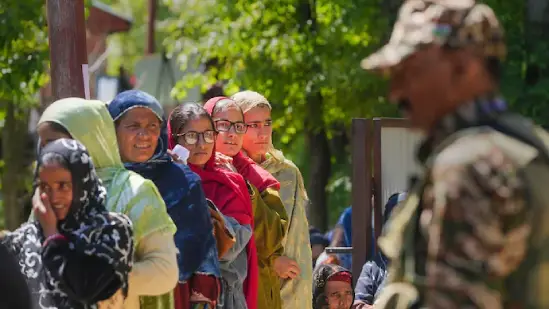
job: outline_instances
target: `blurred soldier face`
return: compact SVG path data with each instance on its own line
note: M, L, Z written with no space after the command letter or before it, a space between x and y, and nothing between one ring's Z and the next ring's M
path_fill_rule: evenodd
M486 70L483 59L475 55L472 51L467 49L451 50L438 46L432 45L418 51L405 59L391 70L389 99L398 105L404 116L410 119L412 126L423 131L429 131L445 115L452 112L460 105L480 95L488 93L495 89L494 82Z

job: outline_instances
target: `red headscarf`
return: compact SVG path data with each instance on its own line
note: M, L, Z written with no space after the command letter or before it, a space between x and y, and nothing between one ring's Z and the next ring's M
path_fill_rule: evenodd
M233 157L233 165L241 175L253 185L261 192L268 188L272 188L276 190L280 190L280 183L267 171L254 162L253 160L246 156L241 152ZM213 117L213 111L217 103L223 100L232 100L226 97L214 97L206 102L204 106L205 110Z
M203 189L206 197L214 203L224 215L229 216L237 220L241 225L249 225L253 228L253 214L251 200L244 178L239 174L220 168L215 165L215 157L212 153L211 157L203 168L197 166L189 163L190 168L201 177ZM244 283L244 292L247 304L249 309L257 309L258 270L257 253L254 235L252 236L247 246L247 260L248 272L247 277ZM169 149L173 149L177 143L173 136L171 128L170 121L168 121L168 141Z

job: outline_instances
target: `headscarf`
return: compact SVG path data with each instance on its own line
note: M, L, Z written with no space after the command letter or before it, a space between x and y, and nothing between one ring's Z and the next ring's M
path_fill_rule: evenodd
M107 190L107 202L106 207L110 211L128 214L134 225L134 238L136 247L142 239L154 232L161 231L175 232L175 227L167 214L163 211L156 210L166 208L154 184L135 173L128 171L124 166L120 157L114 125L106 106L103 102L94 100L86 100L79 98L65 98L52 103L44 112L37 125L48 122L57 123L66 129L72 137L82 143L87 149L94 162L98 176ZM142 216L145 212L148 216Z
M176 228L166 210L166 206L153 182L125 168L121 160L114 125L105 103L95 100L86 100L79 98L65 98L52 103L44 112L37 125L47 122L57 123L66 129L73 138L81 142L88 150L96 167L97 173L107 191L107 200L106 207L109 211L123 213L129 216L133 224L135 245L138 249L140 242L148 236L157 233L170 233L175 234ZM159 309L170 304L173 300L171 295L166 294L159 296L139 296L142 303L142 309Z
M180 282L186 282L194 272L211 275L220 276L216 245L208 207L204 194L199 176L193 172L188 166L174 162L167 152L168 144L166 122L163 116L164 112L160 104L153 96L138 90L128 90L117 95L108 106L109 112L114 121L118 120L127 112L135 108L146 108L152 111L162 123L162 128L157 147L153 155L148 161L141 163L125 163L126 168L136 172L148 179L152 180L159 190L165 203L169 213L177 228L174 240L179 251L178 260Z
M69 250L82 254L102 259L113 267L116 276L122 284L122 290L125 296L128 290L128 276L133 264L133 243L132 224L128 217L122 214L110 213L105 208L106 191L98 177L88 152L82 144L74 140L66 139L60 139L46 145L42 150L38 159L38 170L47 161L49 156L54 154L62 159L61 165L70 171L72 177L73 191L73 198L70 209L65 219L58 222L58 230L68 243ZM44 236L39 222L35 220L25 224L20 228L6 236L5 242L18 257L21 272L27 277L31 290L31 295L37 298L36 303L44 308L51 306L58 308L89 308L75 300L71 300L63 290L62 277L64 259L54 258L50 267L44 267L42 260L43 250L48 251L48 244L43 249Z
M324 264L315 269L313 276L313 309L321 309L325 308L328 304L327 296L325 294L325 288L328 281L341 281L348 282L352 287L352 274L346 269L340 266L331 264Z
M138 90L129 90L119 93L107 106L108 110L114 122L120 119L127 112L135 108L144 108L149 109L161 122L163 126L165 123L164 112L162 107L156 98L145 92ZM171 162L171 158L167 152L167 135L166 130L162 130L157 146L153 155L146 163L127 163L123 164L127 167L131 166L131 170L141 174L140 171L154 170L157 164L164 164L167 162Z
M272 107L270 103L266 97L259 93L254 91L249 90L245 90L236 93L230 97L234 100L241 109L244 114L254 108L259 106L263 106L269 109L269 111L272 111ZM268 153L275 156L279 161L283 161L284 157L281 152L277 151L272 144L269 147Z
M253 185L261 192L268 188L272 188L276 190L280 190L280 183L268 172L253 161L253 160L246 156L241 152L233 157L233 165L241 175ZM215 97L205 102L204 108L213 118L213 112L217 103L226 100L233 102L233 100L226 97Z
M253 228L253 214L251 201L249 192L244 179L241 175L216 166L215 161L215 144L214 150L210 158L203 168L189 163L189 167L200 176L206 197L214 203L224 215L231 217L238 221L242 225L249 225ZM258 270L256 246L253 235L247 246L247 257L248 275L244 283L244 292L249 309L255 309L257 305ZM170 122L168 120L168 145L171 150L177 143L174 137L175 132L172 131Z

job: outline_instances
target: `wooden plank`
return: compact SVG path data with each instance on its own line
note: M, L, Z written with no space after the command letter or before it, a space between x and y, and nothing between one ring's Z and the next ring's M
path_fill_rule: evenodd
M381 233L382 225L382 181L381 160L382 162L381 145L382 141L381 138L381 134L383 123L380 119L374 119L373 146L373 173L374 177L373 184L374 203L373 207L374 211L374 224L376 247L376 251L380 249L377 246L377 240ZM389 125L394 124L394 123L387 120L386 124Z
M363 267L367 260L371 246L372 234L372 229L371 224L372 220L371 189L371 150L368 141L371 135L371 120L354 118L352 121L352 164L353 168L352 179L352 242L353 246L352 255L353 261L352 268L355 284Z

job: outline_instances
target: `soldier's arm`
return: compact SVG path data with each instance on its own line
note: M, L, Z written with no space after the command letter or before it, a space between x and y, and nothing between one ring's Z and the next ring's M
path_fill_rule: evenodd
M435 162L432 174L433 183L426 188L424 197L425 205L432 212L427 211L421 220L429 235L426 283L428 287L425 300L428 308L503 308L502 302L506 292L505 280L511 273L515 272L524 259L531 230L532 215L526 207L524 185L518 171L527 161L503 151L498 146L487 141L483 143L465 141L443 152Z

